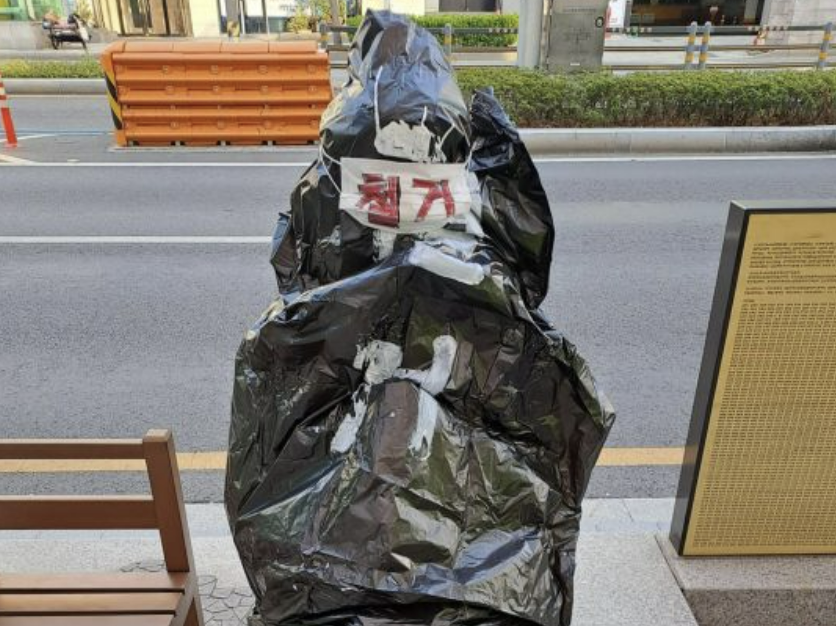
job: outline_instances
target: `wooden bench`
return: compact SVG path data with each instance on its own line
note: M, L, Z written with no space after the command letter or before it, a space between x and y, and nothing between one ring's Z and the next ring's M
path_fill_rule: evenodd
M144 460L152 495L140 496L0 496L0 530L58 530L155 529L159 531L167 571L156 573L9 574L0 573L0 626L203 626L203 619L173 440L170 431L151 431L140 440L0 440L0 459L28 460ZM43 554L33 555L40 564ZM4 560L0 552L0 569Z

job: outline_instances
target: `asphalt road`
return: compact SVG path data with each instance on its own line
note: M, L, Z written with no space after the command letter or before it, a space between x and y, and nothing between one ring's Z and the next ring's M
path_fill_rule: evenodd
M265 240L206 243L1 243L0 253L0 429L2 436L139 436L149 427L173 426L180 450L222 450L225 446L234 352L243 334L276 293ZM608 444L612 446L678 446L684 443L729 199L836 198L836 159L778 161L671 161L544 163L540 167L558 225L552 285L544 309L587 358L620 415ZM269 237L279 207L285 204L300 167L160 167L0 167L0 237L105 236ZM592 495L672 495L677 469L667 468L602 468L596 474ZM211 472L185 480L191 499L218 499L221 473ZM10 484L28 488L26 478L6 475ZM80 475L60 480L87 480Z
M9 103L16 129L20 133L76 131L108 131L113 128L107 98L100 96L10 96Z
M0 154L39 161L98 160L105 164L66 167L0 166L0 437L42 437L139 436L149 427L173 426L180 450L212 451L225 449L234 354L242 335L275 294L267 239L303 165L312 158L311 150L211 153L176 151L107 153L107 136L83 133L108 129L107 109L98 98L22 98L13 103L16 122L27 133L66 131L70 134L23 141L17 152L0 148ZM618 420L608 445L622 447L670 447L684 444L728 207L731 199L836 198L836 160L832 157L780 156L761 159L626 159L540 162L540 171L553 206L557 230L551 289L544 311L579 348L617 409ZM589 492L595 496L673 496L679 468L665 467L606 467L597 469ZM11 491L78 489L90 483L118 488L137 476L101 474L39 477L5 474L1 478ZM184 474L189 500L218 500L221 493L221 471ZM210 240L105 243L101 240L52 243L1 238L50 237L214 237ZM196 163L224 161L225 166Z

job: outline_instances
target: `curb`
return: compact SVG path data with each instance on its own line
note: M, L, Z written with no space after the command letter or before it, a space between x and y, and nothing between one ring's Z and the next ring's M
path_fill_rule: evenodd
M38 95L53 96L76 95L106 95L106 84L104 78L94 79L33 79L4 79L7 93L12 96L19 95Z
M836 126L805 126L807 127L657 128L558 129L522 129L520 133L530 152L535 155L572 154L690 154L725 153L800 152L820 152L836 150Z

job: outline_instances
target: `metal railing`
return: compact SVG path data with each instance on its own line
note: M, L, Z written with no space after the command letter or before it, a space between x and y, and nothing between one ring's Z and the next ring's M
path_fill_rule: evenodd
M615 71L659 70L750 69L823 69L836 66L836 62L830 62L829 57L832 52L833 23L817 26L715 26L708 22L701 26L694 22L688 27L632 27L620 29L608 29L608 32L623 34L636 37L652 37L682 35L686 36L685 46L653 45L644 46L632 45L607 45L604 53L641 53L682 52L684 56L682 64L626 64L608 63L607 67ZM744 63L712 60L710 54L720 52L755 52L762 53L772 51L817 51L813 59L794 59L775 61L766 58L748 61ZM774 33L822 33L819 43L785 43L771 44L766 41L769 34ZM754 36L753 43L746 45L737 44L713 45L711 40L715 37L734 36Z
M832 47L833 23L817 26L724 26L715 26L708 22L701 26L694 22L689 27L667 26L635 26L607 29L608 34L621 34L633 37L664 37L683 36L685 40L681 45L657 44L645 45L628 45L606 42L604 53L608 56L627 53L669 53L682 52L682 62L638 64L618 63L605 59L605 68L616 71L735 69L825 69L836 65L830 58L836 48ZM456 53L516 53L517 46L461 46L454 43L457 36L468 35L516 35L519 31L515 28L454 28L450 23L440 28L426 28L433 34L442 35L445 53L455 61ZM768 52L773 51L798 52L808 51L817 53L813 59L789 59L778 61L767 58L751 59L745 62L725 61L712 59L711 54L727 52ZM358 27L338 26L321 23L320 28L321 46L331 52L346 52L350 47L342 41L342 34L354 35ZM821 41L816 43L767 43L766 39L770 34L805 33L821 33ZM752 44L714 44L713 38L727 36L754 36ZM344 67L346 63L332 60L333 67Z
M424 29L431 33L443 36L443 45L446 55L451 56L455 53L477 53L516 52L517 46L460 46L454 45L455 36L478 35L518 35L518 28L455 28L449 24L443 27L429 27ZM339 52L348 50L349 46L342 43L335 43L333 38L329 38L329 33L338 35L345 33L352 35L357 31L358 27L350 26L339 26L323 23L319 27L321 45L329 51Z

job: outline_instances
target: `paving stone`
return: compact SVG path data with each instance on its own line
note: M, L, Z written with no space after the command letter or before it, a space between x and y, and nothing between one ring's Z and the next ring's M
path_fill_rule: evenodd
M657 540L677 581L701 626L835 626L836 618L836 556L776 556L684 558L678 556L666 536L658 535Z
M655 542L655 531L669 523L672 501L629 501L588 499L585 503L576 584L576 616L574 626L694 626L684 598ZM187 505L197 571L211 576L200 575L198 582L207 626L265 626L261 618L249 616L255 602L229 531L221 505ZM39 537L26 540L0 533L0 551L3 572L37 572L43 570L43 562L31 556L49 550L51 570L58 572L90 571L164 571L159 536L135 539L126 535L96 541L94 550L87 542L76 541L72 533L52 533L48 541ZM812 626L797 622L784 626Z
M578 566L575 581L575 606L573 626L698 626L652 535L581 533L578 550Z
M144 561L136 562L121 568L121 571L126 572L138 572L155 573L164 571L165 567L164 561L152 560L154 561Z
M208 575L200 575L198 579L198 586L201 598L201 605L204 613L206 626L246 626L248 617L254 605L254 599L250 589L240 588L218 587L218 580L216 576ZM164 571L165 565L163 561L150 560L131 563L121 568L121 572L155 572Z
M234 612L228 609L224 609L223 611L213 614L213 619L218 620L228 621L232 620L236 620L238 619Z
M652 533L669 531L675 502L671 497L664 499L637 499L623 500L625 506L628 511L637 531Z
M252 610L252 606L242 606L235 609L234 608L234 612L241 622L244 624L248 615Z

